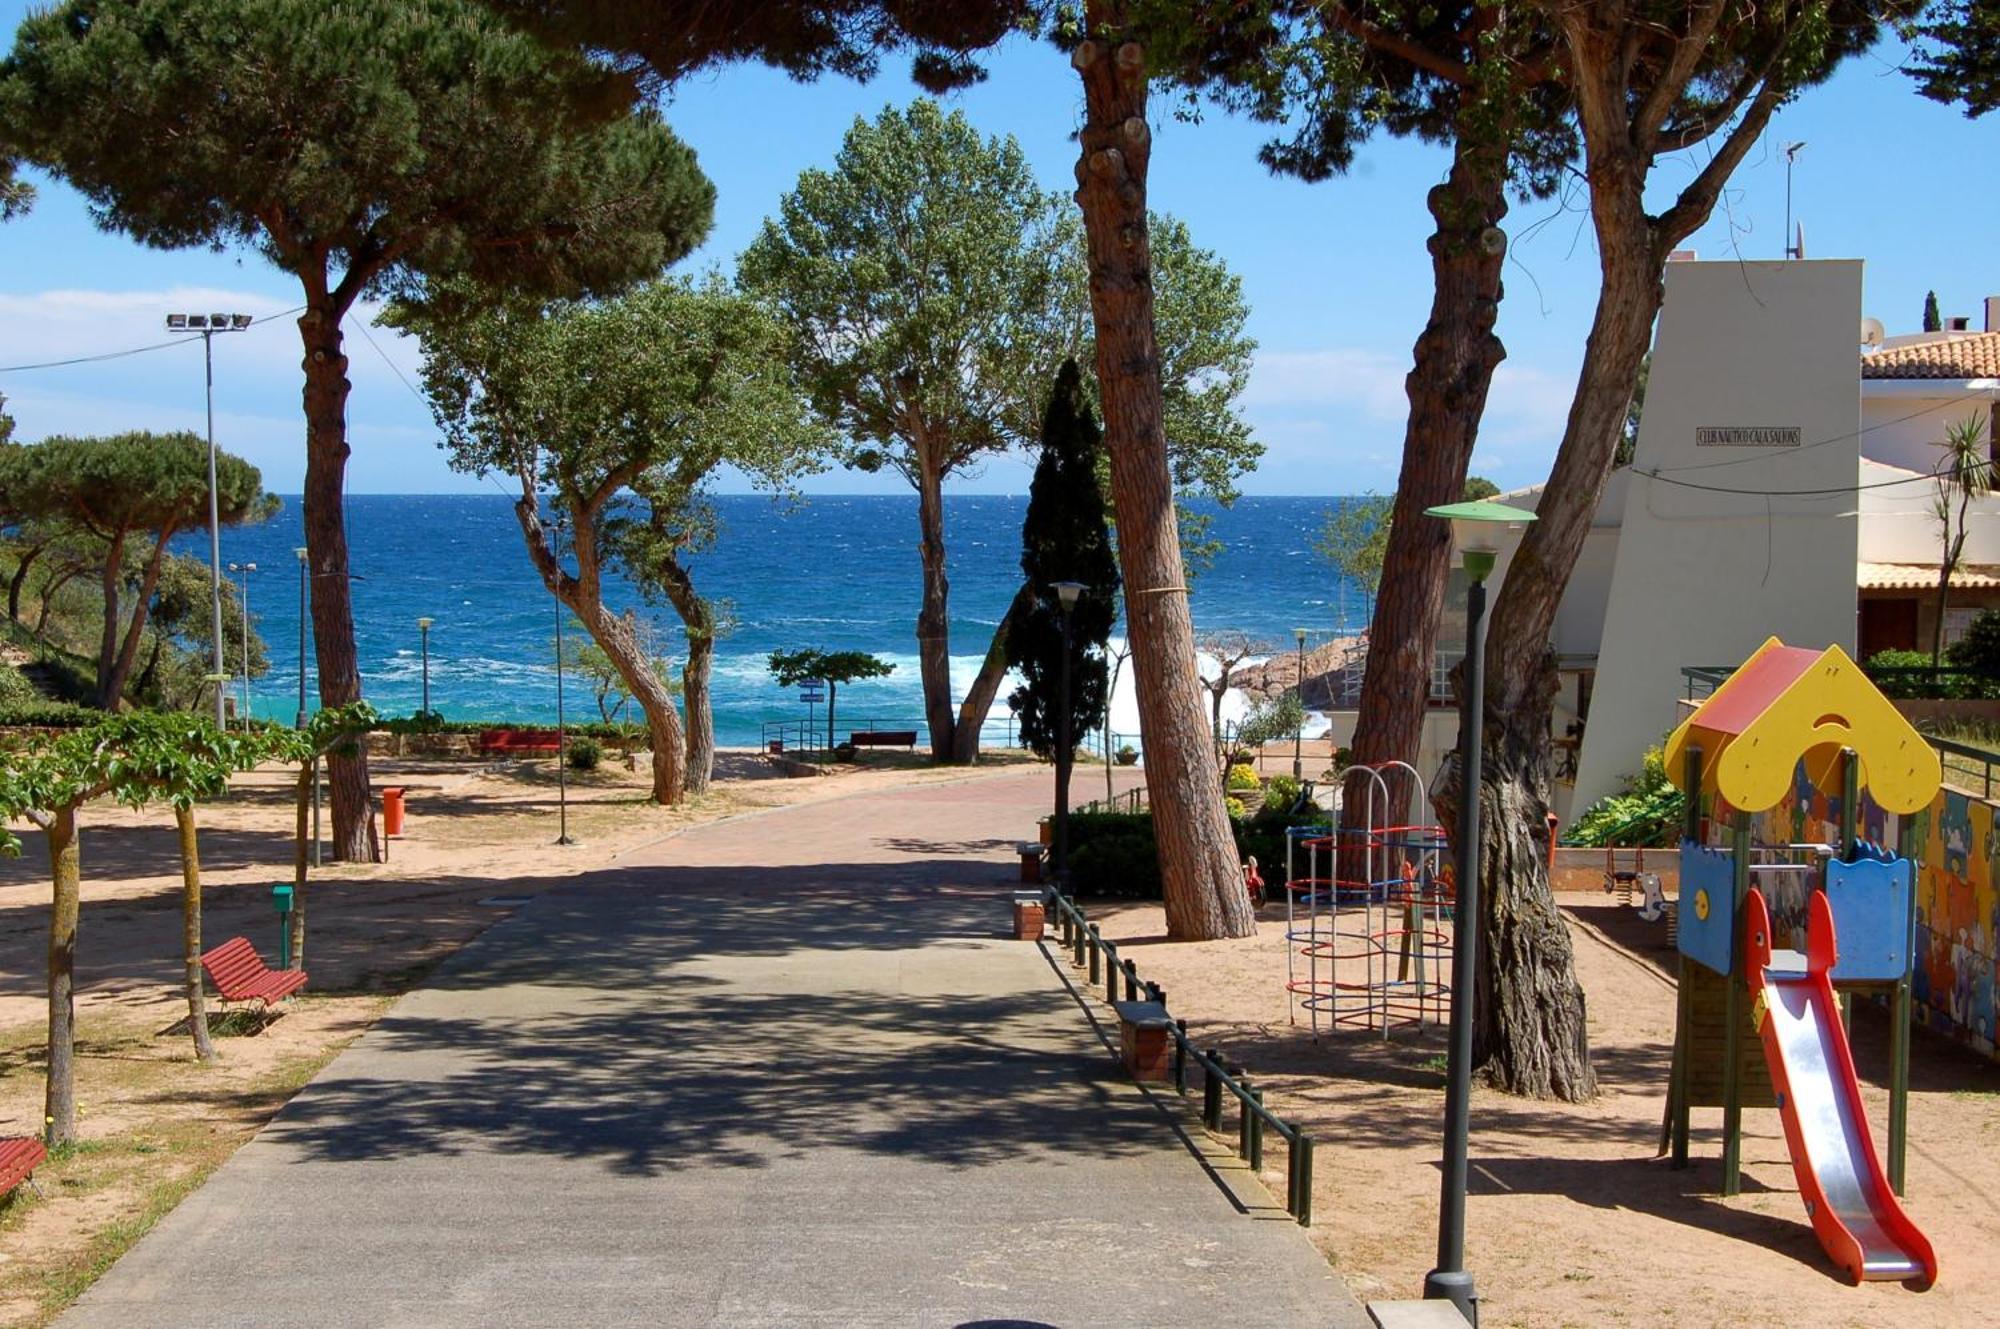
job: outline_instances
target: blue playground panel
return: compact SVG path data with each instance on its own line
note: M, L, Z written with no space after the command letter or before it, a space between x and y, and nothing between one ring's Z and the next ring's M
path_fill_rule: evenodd
M1864 858L1854 862L1830 861L1826 866L1825 889L1832 914L1838 955L1829 977L1835 982L1901 981L1910 970L1912 950L1914 863L1904 858Z
M1680 851L1678 903L1678 942L1680 953L1725 976L1732 973L1735 954L1734 861L1730 852L1705 846L1691 840L1683 840Z

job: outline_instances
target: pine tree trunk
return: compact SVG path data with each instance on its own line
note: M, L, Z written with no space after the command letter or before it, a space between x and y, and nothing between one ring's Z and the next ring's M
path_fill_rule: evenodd
M74 962L79 920L80 890L80 852L75 804L54 809L45 828L53 888L48 955L48 1030L45 1093L45 1139L50 1148L69 1142L75 1137L75 1065Z
M1629 400L1661 301L1663 253L1640 203L1641 191L1608 178L1632 167L1628 159L1593 175L1593 211L1597 213L1602 287L1570 415L1535 523L1528 527L1497 596L1488 647L1485 739L1482 970L1477 1060L1491 1084L1530 1097L1587 1098L1594 1090L1581 989L1575 977L1570 939L1553 900L1546 858L1546 819L1550 788L1549 731L1556 679L1550 642L1557 608L1582 549L1623 430ZM1437 801L1444 808L1455 799L1454 764Z
M1522 1096L1580 1102L1595 1096L1597 1084L1589 1056L1586 1000L1575 976L1572 938L1549 887L1546 826L1551 770L1546 726L1557 683L1553 655L1546 653L1538 691L1503 708L1493 704L1489 689L1482 752L1480 860L1481 898L1473 1063L1491 1085ZM1442 823L1456 828L1462 788L1457 750L1446 757L1432 796Z
M686 749L679 713L672 695L643 649L631 617L611 614L602 603L596 550L598 537L588 512L570 514L575 523L573 546L579 561L579 576L568 575L546 542L534 493L525 480L523 494L514 507L527 552L545 587L571 610L609 660L646 716L652 755L652 800L666 807L680 802L684 792Z
M1077 175L1088 248L1099 382L1132 656L1169 933L1178 940L1247 936L1256 929L1206 732L1163 423L1159 354L1154 325L1145 189L1150 152L1145 55L1138 43L1118 39L1125 15L1117 0L1089 0L1086 26L1095 36L1079 44L1072 58L1084 85L1086 110Z
M321 705L332 708L361 700L363 694L354 633L348 547L344 521L344 470L349 455L344 408L350 388L340 326L341 311L328 296L309 292L308 308L298 321L304 345L304 407L307 423L307 460L303 500L304 530L310 570L310 605ZM347 862L378 862L379 848L365 747L357 745L351 754L329 755L327 762L331 801L334 857Z
M715 743L710 687L715 647L715 623L713 610L694 588L689 570L671 555L661 557L656 568L659 584L683 623L690 651L682 671L682 696L686 728L685 789L691 794L708 790L713 774Z
M975 764L978 757L982 730L1006 671L1008 637L1016 623L1033 607L1033 592L1024 584L1017 592L996 628L987 653L959 709L955 725L953 761L958 764Z
M101 691L109 698L102 703L105 709L115 709L122 699L132 672L150 613L150 602L157 589L169 541L174 533L171 527L162 532L147 562L130 619L108 677L100 676Z
M712 782L716 748L710 687L715 649L713 633L689 638L689 653L682 671L682 693L686 730L685 791L698 795L708 790Z
M121 617L122 558L126 536L122 530L110 536L100 577L103 615L97 664L96 704L101 710L114 710L118 698L111 690Z
M1413 366L1404 383L1410 405L1399 477L1374 605L1353 746L1354 762L1367 766L1396 761L1417 764L1452 553L1448 524L1423 515L1428 508L1461 500L1492 377L1506 351L1494 332L1502 291L1503 246L1488 246L1486 234L1506 217L1506 152L1461 123L1450 174L1427 197L1436 228L1428 243L1435 285L1429 321L1415 344ZM1367 817L1367 800L1353 797L1343 807L1343 826L1358 830ZM1394 771L1386 774L1390 807L1400 812L1412 793ZM1344 848L1338 875L1351 881L1366 877L1367 867Z
M9 621L18 625L21 621L21 597L30 570L46 547L46 543L25 545L19 550L17 563L8 581L7 600L7 612Z
M310 816L313 788L317 772L317 758L302 763L295 789L295 834L293 872L293 897L289 928L291 969L303 969L306 938L306 904L309 856Z
M184 972L190 1027L197 1059L205 1062L215 1058L207 1022L202 967L202 891L195 814L192 805L178 805L174 808L183 876L183 926Z
M921 562L923 577L922 601L916 627L925 711L934 761L949 762L956 759L954 714L950 673L948 585L941 476L921 440L917 449L921 468L918 482Z

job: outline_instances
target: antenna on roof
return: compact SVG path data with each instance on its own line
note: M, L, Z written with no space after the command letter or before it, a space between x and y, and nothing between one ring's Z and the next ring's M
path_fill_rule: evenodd
M1804 140L1786 145L1784 151L1786 162L1786 216L1785 235L1788 241L1792 239L1794 232L1792 213L1792 189L1793 173L1798 153L1807 145ZM1803 229L1801 224L1797 231L1797 241L1795 246L1788 246L1784 256L1789 259L1802 259L1804 254Z
M1880 320L1872 317L1864 317L1861 321L1860 344L1872 350L1880 348L1883 344L1886 336L1886 329Z

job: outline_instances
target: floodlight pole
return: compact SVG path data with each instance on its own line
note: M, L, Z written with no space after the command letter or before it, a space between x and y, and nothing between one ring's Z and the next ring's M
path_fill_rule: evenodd
M240 564L231 562L227 569L233 573L240 573L242 577L242 588L240 604L241 642L243 669L242 677L243 721L246 732L249 727L251 711L251 664L248 598L250 574L257 570L257 564L253 562Z
M214 421L213 336L215 332L241 330L250 326L250 316L233 314L205 315L171 314L166 318L169 331L198 331L204 344L207 438L209 530L211 550L212 672L216 683L215 718L218 730L226 726L226 666L224 658L222 597L220 588L222 572L219 544L219 503L217 483L217 456Z

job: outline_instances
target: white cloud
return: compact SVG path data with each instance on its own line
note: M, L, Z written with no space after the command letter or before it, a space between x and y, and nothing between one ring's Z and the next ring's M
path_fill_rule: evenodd
M1407 356L1357 347L1292 351L1260 351L1255 357L1243 402L1250 407L1340 406L1359 410L1369 418L1382 421L1402 419L1408 408L1403 384L1408 365Z

